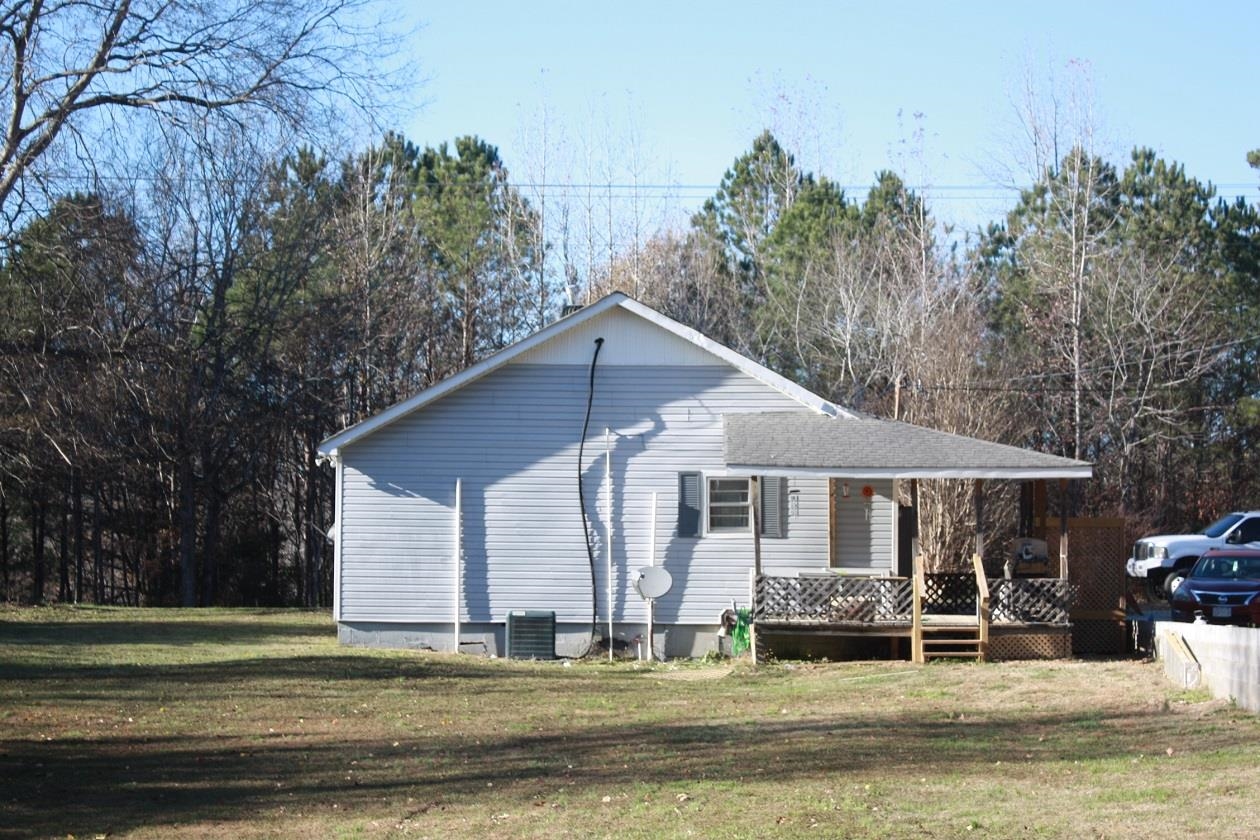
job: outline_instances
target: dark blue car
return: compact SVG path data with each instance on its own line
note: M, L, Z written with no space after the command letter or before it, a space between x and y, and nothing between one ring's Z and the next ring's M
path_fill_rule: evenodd
M1187 622L1201 620L1210 623L1260 627L1260 550L1246 549L1214 549L1205 553L1181 581L1169 580L1170 600L1173 620Z

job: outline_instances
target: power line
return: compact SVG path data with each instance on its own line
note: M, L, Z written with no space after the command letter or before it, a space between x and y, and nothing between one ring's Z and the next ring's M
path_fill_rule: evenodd
M587 194L598 194L602 197L627 198L647 196L667 198L682 193L716 193L721 184L590 182L556 181L552 182L518 181L507 180L504 184L518 190L554 191L561 197L583 197ZM233 177L149 175L133 174L128 175L45 173L39 179L52 183L91 185L101 183L197 183L222 186L265 181L262 177ZM979 182L972 184L906 184L905 190L941 200L969 200L1002 199L1019 194L1030 186L1016 186L990 182ZM1235 182L1216 184L1209 182L1216 189L1215 198L1235 198L1260 197L1260 183ZM463 187L473 190L484 189L481 183L459 184L434 184L433 189L447 190ZM844 192L858 192L870 190L875 184L834 184ZM411 189L425 188L425 184L411 184Z
M1075 393L1076 387L1069 385L1038 385L1012 386L1010 382L1033 382L1055 379L1062 379L1073 374L1071 370L1010 376L995 385L993 381L977 380L962 383L933 385L915 384L910 386L911 390L1037 394ZM1173 390L1181 387L1186 383L1155 383L1149 389L1131 385L1115 387L1082 386L1080 390L1085 393L1133 393L1152 390ZM1247 344L1260 343L1260 333L1242 337L1195 349L1207 356L1214 355L1226 350ZM1084 376L1103 374L1122 368L1149 364L1149 360L1131 360L1108 365L1082 368L1077 374Z

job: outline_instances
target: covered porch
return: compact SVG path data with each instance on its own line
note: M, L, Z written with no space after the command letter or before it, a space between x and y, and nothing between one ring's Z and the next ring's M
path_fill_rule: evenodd
M901 654L902 639L908 640L910 657L917 662L944 657L987 658L1026 658L1021 653L1032 646L1047 655L1068 655L1070 642L1070 610L1076 594L1074 585L1062 578L988 578L977 555L973 559L973 573L923 573L920 563L913 577L857 577L829 573L788 576L754 575L751 584L753 631L764 635L810 633L827 635L888 637L893 655Z
M1038 576L985 573L982 482L990 480L1023 481L1019 536L1031 536L1037 498L1041 500L1040 522L1045 526L1045 481L1056 480L1062 484L1092 475L1086 463L895 422L868 418L850 419L794 414L727 415L725 433L727 470L737 475L826 477L848 497L849 484L890 480L909 483L908 547L899 552L894 544L886 571L864 575L817 569L786 576L763 573L758 528L753 527L754 563L749 582L754 656L758 656L757 640L784 634L887 638L894 656L909 655L916 663L939 657L994 658L1047 658L1071 655L1071 607L1078 592L1067 578L1067 515L1062 510L1057 563L1052 557ZM964 479L974 481L975 547L966 572L927 572L918 550L917 527L918 481L926 479Z

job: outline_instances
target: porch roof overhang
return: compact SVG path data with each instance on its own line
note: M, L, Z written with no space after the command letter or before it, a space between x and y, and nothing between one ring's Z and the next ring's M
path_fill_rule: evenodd
M1071 479L1092 477L1092 467L1089 463L898 422L865 417L839 418L809 414L775 412L725 415L724 427L726 468L732 474L810 475L852 478L993 479Z

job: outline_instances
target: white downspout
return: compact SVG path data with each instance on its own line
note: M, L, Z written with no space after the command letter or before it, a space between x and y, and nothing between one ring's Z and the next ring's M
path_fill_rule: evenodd
M606 531L607 536L608 612L608 622L609 632L608 636L609 658L610 663L614 658L614 643L613 639L614 615L613 544L613 512L612 489L611 434L610 429L606 427L605 431L606 457L606 466L605 487L607 524Z
M453 525L453 554L452 558L453 572L453 653L460 653L461 618L462 560L462 478L456 478L455 491Z

